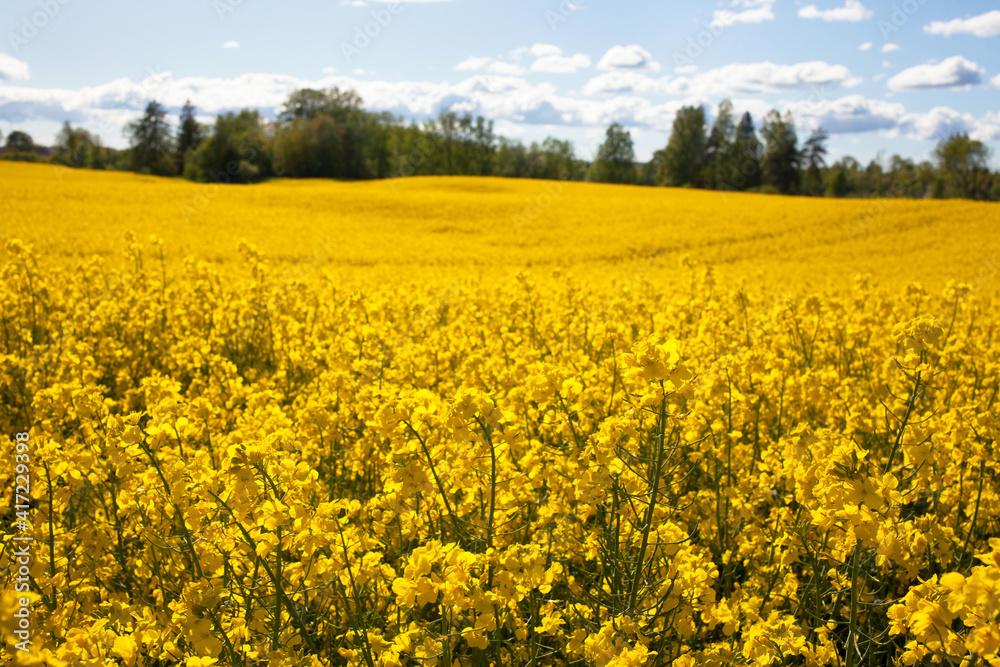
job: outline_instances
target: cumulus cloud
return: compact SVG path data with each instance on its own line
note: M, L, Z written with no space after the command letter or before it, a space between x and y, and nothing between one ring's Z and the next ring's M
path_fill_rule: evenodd
M899 91L916 90L942 88L953 88L977 84L981 83L983 70L979 68L977 64L960 56L952 56L939 63L920 65L909 68L889 79L888 84L891 89Z
M470 56L461 62L455 65L453 69L460 71L474 71L481 70L494 60L490 57L482 57Z
M0 81L25 80L29 79L29 67L26 63L4 53L0 53Z
M815 4L806 6L800 9L798 13L798 17L809 19L819 19L825 21L843 21L858 22L871 17L874 11L868 9L858 0L846 0L845 6L837 8L825 10L820 10Z
M520 59L527 55L530 55L538 58L546 56L559 55L563 52L560 47L550 44L536 43L529 47L525 46L516 48L511 52L511 56L515 59Z
M873 43L869 41L862 44L857 48L862 51L867 51L872 48L873 44Z
M240 45L237 41L227 41L223 43L221 48L226 49L238 49Z
M560 47L550 44L536 43L532 46L519 47L511 52L511 57L519 61L530 55L535 59L528 69L533 72L564 74L573 74L579 69L591 66L591 58L584 54L565 55Z
M924 26L924 31L931 34L947 36L959 34L968 34L983 38L1000 35L1000 10L994 10L977 16L965 19L954 19L950 21L936 21Z
M807 129L815 129L822 127L832 134L857 133L894 129L906 113L905 107L901 104L869 99L859 95L850 95L834 100L808 100L791 103L785 108L791 111L797 122Z
M596 76L585 84L583 91L586 95L635 94L659 94L713 96L730 96L744 94L757 94L798 89L824 89L828 87L850 87L860 83L861 79L853 76L845 66L831 65L821 60L787 65L777 65L772 62L733 64L689 76L654 78L640 72L625 70L616 70Z
M972 134L977 133L980 124L972 114L960 112L946 107L935 107L929 111L922 113L909 113L904 115L894 133L917 139L938 141L956 133L968 132Z
M567 74L575 73L579 69L589 67L592 61L586 54L563 55L560 48L552 45L536 44L531 47L519 47L510 54L515 61L522 61L526 55L535 56L534 60L528 69L532 72ZM488 73L511 76L520 76L528 70L517 62L509 62L488 57L471 56L452 68L459 71L484 71Z
M892 43L886 43L882 46L881 51L883 53L887 53L895 51L901 48L898 44Z
M633 93L644 94L663 93L668 79L655 79L639 72L631 71L612 71L597 76L588 81L583 88L583 93L587 95Z
M12 123L39 121L60 123L66 120L98 133L108 145L122 146L121 126L139 116L149 99L156 99L175 115L189 98L203 117L246 107L259 110L265 118L273 119L291 91L305 88L357 89L368 109L389 112L418 121L436 117L443 108L480 115L496 120L498 127L524 127L532 125L564 125L592 129L601 134L612 121L666 135L680 106L703 105L710 110L717 93L707 93L721 77L737 75L722 67L694 86L691 78L678 97L658 104L643 95L670 91L678 81L629 70L610 70L588 83L590 93L602 93L593 97L563 94L552 82L532 82L520 77L479 72L456 83L441 82L364 80L348 75L332 75L313 80L281 75L254 73L232 78L188 77L175 78L169 73L152 75L138 84L123 78L105 84L73 90L0 85L0 118ZM835 133L858 133L878 130L918 138L934 138L947 131L967 131L980 138L994 137L1000 127L1000 114L982 119L941 107L925 113L908 113L901 104L849 95L837 100L806 101L783 104L803 127L824 127ZM768 80L757 78L744 87L752 91L747 97L733 96L736 109L751 111L758 120L772 105L754 95L765 82L780 91L818 76L825 70L800 69L795 77L777 73Z
M898 136L920 140L936 141L958 132L967 132L974 138L985 141L1000 140L1000 125L988 114L981 118L946 107L937 107L925 112L908 112L903 104L874 99L869 99L859 95L849 95L836 100L800 101L787 104L782 111L790 111L801 129L809 131L821 127L833 134L857 134L878 131L884 132L889 136Z
M1000 141L1000 124L980 122L970 134L970 138L981 141Z
M772 10L774 0L733 0L730 9L714 10L713 15L713 22L726 26L738 23L756 24L765 21L774 20L775 16Z
M664 85L665 92L677 94L722 95L745 94L756 94L786 90L834 86L855 86L862 80L853 76L847 68L841 65L831 65L822 60L786 65L779 65L766 61L761 63L731 64L689 77L679 77Z
M417 81L362 80L354 76L333 75L314 80L274 74L249 74L233 78L185 77L175 78L169 73L139 84L123 78L98 86L74 90L0 86L0 118L16 124L30 121L69 122L95 130L109 146L122 146L121 127L141 114L148 100L155 98L175 115L189 98L203 116L247 107L259 110L265 118L274 118L290 92L303 88L319 89L333 87L357 90L369 110L386 111L415 120L432 119L444 109L480 114L501 123L524 125L570 125L605 128L612 122L664 132L669 131L676 111L682 104L707 103L705 99L688 98L659 104L632 94L599 99L562 95L551 82L533 83L519 77L480 73L456 83Z
M997 75L990 80L990 85L997 88L1000 88L1000 74Z
M591 60L589 56L579 53L571 56L565 56L558 54L546 55L539 58L532 63L530 70L534 72L540 72L564 74L570 74L574 73L579 69L588 68L591 64Z
M609 49L597 64L598 69L609 70L628 70L637 71L641 70L654 71L659 71L660 65L653 59L651 54L640 46L635 44L626 46L617 45Z
M501 61L494 61L486 66L486 71L490 73L509 76L518 76L524 73L524 68L514 63L509 63Z

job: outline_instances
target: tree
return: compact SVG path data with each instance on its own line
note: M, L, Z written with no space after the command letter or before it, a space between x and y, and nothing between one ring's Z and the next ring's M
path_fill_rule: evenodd
M706 143L704 108L700 107L681 107L675 116L670 137L659 161L660 171L657 180L663 184L676 187L685 186L700 186L702 179L702 167L705 159Z
M166 120L166 110L153 99L148 104L142 117L127 124L125 129L131 148L132 168L135 172L162 175L172 174L175 165L171 158L172 148L172 139L169 125Z
M183 173L186 161L190 151L196 150L204 138L204 127L195 119L195 108L188 99L183 107L180 114L178 131L176 141L176 173Z
M379 175L384 176L390 172L390 126L393 121L391 115L369 114L361 110L362 99L355 91L333 88L328 90L301 89L290 94L279 115L279 124L274 146L274 167L280 175L292 177L315 177L357 179Z
M802 162L805 168L804 188L805 194L818 195L823 193L822 169L826 167L825 157L827 153L826 143L830 135L820 127L814 131L804 145L802 152Z
M988 175L988 163L991 153L990 149L983 142L971 139L967 133L953 135L940 141L934 151L939 170L949 182L952 195L967 198L985 198L988 191L987 179L983 174Z
M34 145L32 137L23 131L15 130L8 135L5 145L6 150L10 152L34 152Z
M832 169L832 174L826 187L826 195L830 197L844 197L851 192L851 184L848 178L847 172L841 163L836 163Z
M63 125L55 140L53 162L61 165L78 168L93 168L99 153L99 145L93 136L86 130L82 128L73 128L67 120Z
M296 119L313 119L320 115L332 116L338 122L346 121L347 117L362 109L363 100L355 90L341 91L337 86L327 90L301 89L290 94L279 114L279 120L286 123L290 122Z
M599 147L592 174L595 181L608 183L634 183L636 178L634 145L630 133L617 123L613 123L607 130L604 143Z
M541 151L544 163L541 172L537 177L556 180L576 180L582 177L580 162L576 157L573 142L566 140L559 140L548 136L541 144Z
M482 116L478 116L472 128L473 140L476 151L476 162L478 175L485 176L491 175L493 171L493 158L495 151L496 137L494 133L494 124L492 120L486 121Z
M731 100L727 99L720 102L717 118L707 138L701 180L703 186L715 189L734 189L730 182L730 177L734 160L734 148L737 129Z
M454 175L454 161L455 145L458 141L459 129L459 120L456 114L452 111L442 111L439 116L437 131L443 141L445 164L445 175Z
M798 142L793 120L790 111L783 117L774 109L765 116L761 132L764 141L765 151L763 170L764 184L772 187L782 194L794 193L798 188L800 179L799 168L801 157L798 148Z
M762 153L762 147L757 137L753 120L750 112L744 112L736 129L736 135L734 140L732 161L729 166L729 183L735 190L744 190L759 187L762 181L760 161Z
M521 142L501 137L496 154L495 165L495 172L497 176L522 178L527 177L529 168L527 151Z
M203 141L187 165L185 176L194 180L222 183L246 183L256 181L272 174L272 163L267 149L268 143L259 113L255 110L244 109L237 113L230 112L217 116L211 136Z

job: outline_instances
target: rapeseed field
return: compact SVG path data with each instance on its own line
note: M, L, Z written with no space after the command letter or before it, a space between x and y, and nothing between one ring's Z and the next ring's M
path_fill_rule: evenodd
M258 665L461 666L510 665L1000 665L1000 308L1000 207L963 201L826 200L573 183L467 178L419 178L359 183L303 181L227 186L0 162L0 397L1 479L12 500L4 509L2 634L13 665ZM19 598L30 599L31 651L14 651L20 640Z

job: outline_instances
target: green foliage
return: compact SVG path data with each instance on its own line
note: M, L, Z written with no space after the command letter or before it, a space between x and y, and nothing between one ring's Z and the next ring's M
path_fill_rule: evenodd
M268 146L270 142L258 112L245 109L237 113L231 112L217 116L211 136L200 145L186 165L185 176L193 180L221 183L248 183L257 181L273 174L272 162Z
M34 152L34 143L32 137L24 131L13 131L8 136L5 145L5 150L13 152Z
M826 167L825 158L827 154L826 142L829 138L829 134L821 128L817 128L805 143L801 155L801 159L805 172L803 182L803 194L814 195L824 194L822 169Z
M123 170L131 167L131 157L129 151L120 151L103 145L99 135L93 135L83 128L74 128L66 121L56 137L55 144L52 150L51 163L59 165L74 168Z
M707 138L699 181L703 186L718 189L735 189L731 183L731 175L734 170L734 163L738 161L735 152L735 142L737 129L732 102L727 99L720 103L717 118Z
M184 174L186 161L190 158L205 138L206 128L195 119L195 107L188 100L181 111L175 149L175 155L176 173Z
M947 192L950 196L974 199L986 199L993 185L993 175L989 173L988 164L991 151L983 142L971 139L967 133L953 135L939 142L934 152L934 156L938 163L938 167L947 184Z
M706 158L705 116L703 107L682 107L676 114L671 135L666 147L659 157L658 181L663 184L676 187L685 186L701 187ZM714 169L717 165L713 161L711 178L714 185Z
M672 186L833 197L955 197L1000 200L1000 177L989 170L990 148L962 133L939 142L933 162L916 162L894 155L887 162L881 154L864 167L848 156L830 166L826 164L828 133L819 127L800 148L792 115L770 111L763 120L759 140L753 117L747 112L738 117L730 100L722 100L711 128L707 127L705 108L690 106L677 111L668 143L647 162L637 165L631 134L617 123L611 125L592 165L576 156L572 142L551 138L529 144L496 135L493 120L445 109L433 121L407 123L392 114L364 111L362 99L355 91L302 89L291 93L280 109L277 122L265 122L255 110L219 115L213 127L199 124L190 100L183 107L175 137L171 135L164 108L152 100L141 118L125 126L131 149L119 152L101 145L100 138L66 123L59 135L50 161L70 167L125 169L160 175L182 174L193 180L240 183L256 181L271 176L352 179L390 178L417 175L472 175ZM49 153L21 130L7 136L1 159L44 161Z
M765 116L761 132L765 148L763 171L764 184L772 187L782 194L795 193L799 188L801 155L798 148L798 141L793 119L789 111L782 117L777 111L773 110Z
M749 112L745 112L741 118L736 130L732 154L732 160L729 166L729 184L735 190L743 190L759 187L762 181L761 160L763 149L756 133L752 117Z
M598 182L626 184L635 183L636 178L634 146L630 133L619 124L614 123L607 129L604 143L599 147L597 157L588 174L591 179Z
M172 158L173 144L170 127L166 120L166 110L153 99L148 104L142 117L126 125L125 131L131 147L131 162L132 170L137 172L158 175L170 175L174 173L175 164Z

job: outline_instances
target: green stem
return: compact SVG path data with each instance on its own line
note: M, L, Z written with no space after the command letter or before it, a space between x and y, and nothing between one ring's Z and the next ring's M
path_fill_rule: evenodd
M854 667L857 654L857 625L858 603L858 588L859 566L861 543L860 539L856 538L852 567L851 580L851 603L849 633L846 651L846 663L847 667Z
M650 486L650 500L646 510L642 531L642 539L631 589L629 605L629 614L635 611L640 582L644 568L645 553L648 546L650 531L656 504L663 456L666 420L666 394L661 399L656 454L654 460L653 477ZM661 382L661 392L664 388Z

